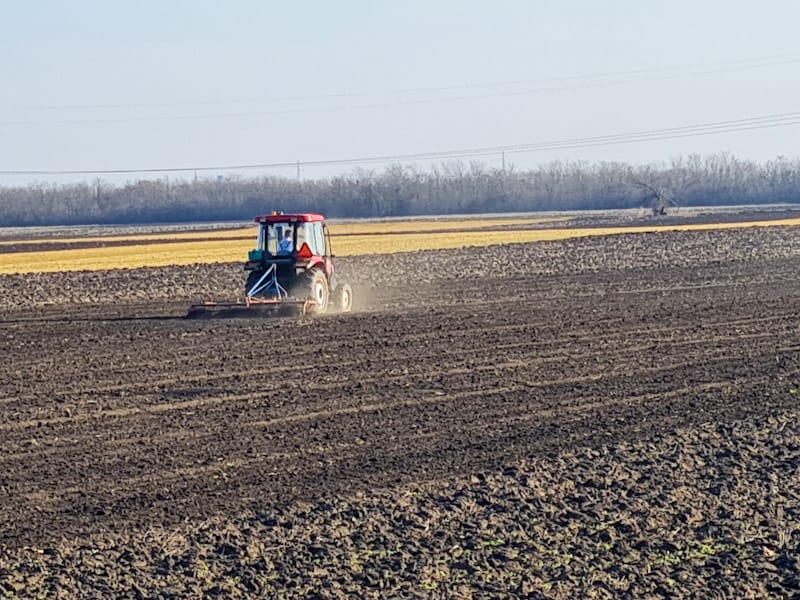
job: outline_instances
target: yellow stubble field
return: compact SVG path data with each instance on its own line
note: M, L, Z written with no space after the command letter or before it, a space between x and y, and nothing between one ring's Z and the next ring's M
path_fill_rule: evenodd
M41 239L0 243L0 274L95 270L234 262L242 262L254 244L256 232L255 226L224 231L188 232L119 236ZM446 249L553 240L594 236L664 231L726 229L760 226L799 226L800 219L789 219L715 224L711 223L670 226L657 225L630 227L523 229L486 231L487 227L516 227L541 223L555 219L469 219L446 221L400 221L332 224L331 229L334 253L339 256L382 254L423 250ZM66 244L79 242L118 243L122 245L3 253L3 245L38 244L50 241Z

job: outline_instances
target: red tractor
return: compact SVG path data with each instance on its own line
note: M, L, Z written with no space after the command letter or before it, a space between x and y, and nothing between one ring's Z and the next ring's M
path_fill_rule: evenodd
M332 304L338 312L349 312L352 307L352 290L350 285L337 281L335 272L329 232L323 215L314 213L290 214L275 212L269 215L256 217L255 221L259 226L256 248L250 251L244 269L249 272L245 286L245 302L206 302L190 306L189 317L217 311L234 311L253 308L293 310L301 312L325 313Z

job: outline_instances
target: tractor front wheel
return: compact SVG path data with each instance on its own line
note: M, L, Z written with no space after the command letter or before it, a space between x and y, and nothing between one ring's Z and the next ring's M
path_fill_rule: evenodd
M330 292L327 278L322 270L318 269L313 269L307 276L308 289L308 294L315 303L311 310L316 313L324 313L328 308L330 297Z
M353 298L351 285L344 283L342 283L335 288L333 292L333 298L334 304L339 312L346 313L351 311Z

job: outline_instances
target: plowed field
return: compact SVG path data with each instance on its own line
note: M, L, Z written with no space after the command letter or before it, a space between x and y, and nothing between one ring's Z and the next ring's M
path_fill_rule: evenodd
M236 264L0 277L0 595L174 597L203 595L289 597L649 597L794 597L800 589L800 228L777 227L721 231L668 232L347 259L340 267L355 285L358 309L352 314L296 319L183 320L187 301L241 294L241 272Z

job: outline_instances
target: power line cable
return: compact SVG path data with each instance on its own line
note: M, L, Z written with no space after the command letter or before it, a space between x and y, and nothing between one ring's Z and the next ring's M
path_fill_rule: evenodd
M349 98L437 92L444 92L474 89L567 82L625 77L685 71L690 71L682 76L701 75L733 71L754 69L800 63L800 55L790 54L776 56L748 58L697 65L675 65L658 68L638 69L572 75L534 79L459 84L446 86L401 88L380 90L346 92L276 97L211 100L196 100L175 102L48 105L15 108L20 109L47 111L56 110L81 110L135 108L167 108L183 106L201 106L231 104L256 104Z
M779 64L800 64L800 56L776 63L760 64L741 64L747 61L738 61L739 67L718 69L708 69L657 77L630 77L612 80L606 80L568 85L509 91L502 91L454 96L444 96L435 98L397 99L387 101L315 107L298 107L269 110L226 113L206 113L186 115L135 116L129 117L61 119L40 121L32 120L0 123L0 127L11 128L23 127L153 122L172 122L198 120L212 120L246 118L298 114L310 114L330 112L343 112L402 106L426 105L481 100L495 98L506 98L610 87L643 81L669 81L681 78L772 66ZM377 92L373 93L335 94L316 98L340 98L393 93L395 92ZM668 68L658 71L641 70L615 73L616 76L677 70L679 68ZM464 89L466 86L452 86L441 88L418 88L418 90L441 91ZM591 79L591 77L576 77L554 78L550 81L562 81ZM503 84L477 84L469 87L476 88L497 86ZM215 104L211 102L198 104ZM604 77L610 74L595 76ZM305 98L314 99L310 96Z
M406 161L433 160L488 156L503 153L520 153L583 148L684 138L790 126L800 124L800 112L788 112L779 114L705 123L676 127L637 131L597 136L537 142L533 143L478 147L452 150L333 159L212 166L197 166L164 168L72 170L0 170L0 175L83 175L169 173L223 171L240 171L256 169L268 169L304 166L338 166Z

